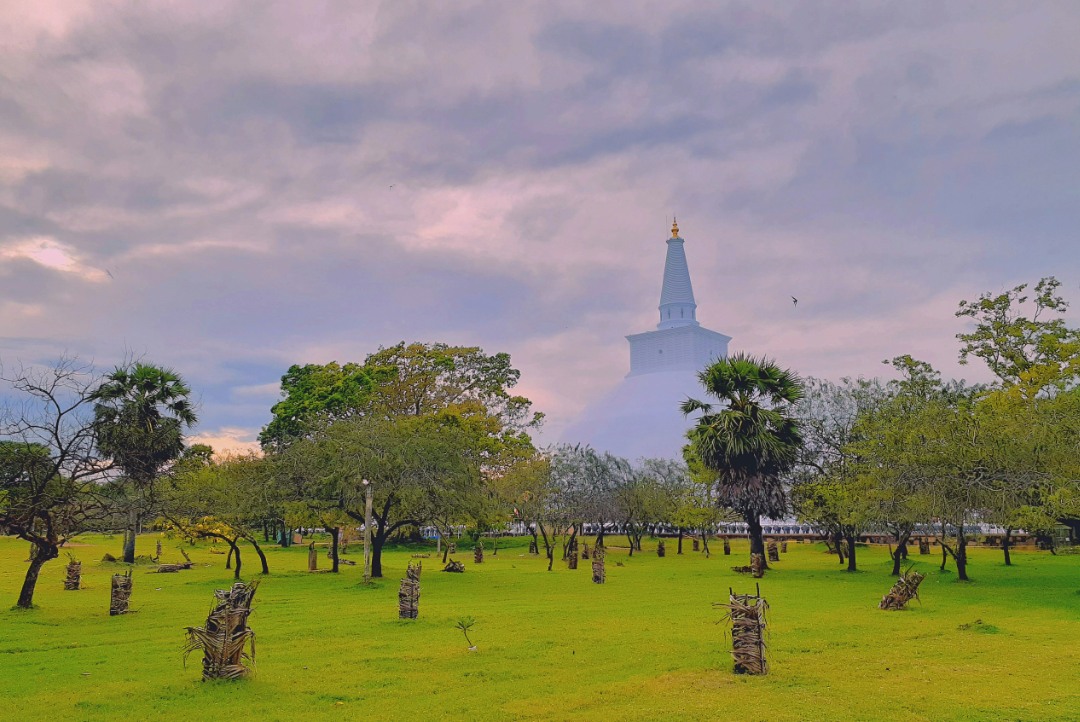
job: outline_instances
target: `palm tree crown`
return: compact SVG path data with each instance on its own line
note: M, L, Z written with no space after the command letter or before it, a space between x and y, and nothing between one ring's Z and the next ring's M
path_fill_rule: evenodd
M789 406L803 397L802 384L797 374L778 366L774 361L741 353L717 361L698 374L706 391L723 404L719 409L712 403L689 399L681 405L684 414L703 413L688 432L686 454L717 474L718 492L721 503L745 514L781 516L786 512L786 496L779 478L794 464L802 439L796 420L788 416Z
M164 464L178 457L183 449L183 427L192 427L198 421L190 398L191 390L175 371L142 363L136 363L128 367L117 367L94 393L95 424L99 449L107 456L112 457L128 476L138 483L149 483Z

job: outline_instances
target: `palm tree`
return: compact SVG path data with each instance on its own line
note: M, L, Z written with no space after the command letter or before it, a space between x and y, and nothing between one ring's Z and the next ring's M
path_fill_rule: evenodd
M129 510L129 525L124 546L124 562L134 563L136 530L146 495L164 466L179 457L184 448L182 428L193 426L197 421L190 398L191 390L174 370L142 363L135 363L126 367L117 367L93 394L95 423L98 450L120 468L132 487L136 497Z
M792 468L802 441L797 422L789 416L790 407L803 396L802 382L797 375L776 365L773 360L741 354L717 361L698 374L704 389L724 405L714 409L713 404L689 398L682 405L683 414L702 413L687 434L690 443L683 449L689 464L703 466L716 475L716 501L741 514L750 528L751 554L765 554L760 517L780 518L787 512L787 498L781 477Z

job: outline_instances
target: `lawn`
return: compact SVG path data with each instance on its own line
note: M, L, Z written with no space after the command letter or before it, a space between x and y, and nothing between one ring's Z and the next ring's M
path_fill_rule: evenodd
M970 584L937 570L938 556L911 558L928 575L917 601L905 612L881 612L876 605L892 583L886 548L860 548L861 573L848 573L818 544L793 545L760 585L770 609L768 677L734 676L724 627L712 602L726 600L728 587L751 592L753 580L730 569L748 561L746 542L735 542L732 557L689 552L656 557L655 541L629 559L625 547L609 549L607 584L592 585L587 561L575 572L526 554L524 539L475 566L471 553L455 555L467 564L465 574L442 573L436 556L424 560L419 620L397 620L397 588L414 548L390 550L383 559L386 577L365 588L359 565L335 574L306 572L307 548L267 549L272 574L262 580L250 622L257 634L258 668L253 678L234 683L201 683L198 657L182 667L183 626L203 624L215 589L232 583L223 558L205 545L189 549L197 568L176 574L154 574L136 566L131 615L108 617L109 576L123 566L99 561L106 552L120 554L120 538L86 536L72 550L83 562L84 590L63 591L64 557L45 565L32 612L12 609L24 572L27 543L0 537L0 692L5 718L25 720L260 719L449 719L1014 720L1074 720L1080 718L1080 557L1018 551L1014 567L1004 567L999 551L973 549ZM479 649L471 653L455 622L464 615L476 618L470 636ZM180 561L176 540L165 540L165 561ZM256 555L245 550L245 573L258 571ZM152 550L156 536L139 537L139 553ZM363 563L359 546L347 557Z

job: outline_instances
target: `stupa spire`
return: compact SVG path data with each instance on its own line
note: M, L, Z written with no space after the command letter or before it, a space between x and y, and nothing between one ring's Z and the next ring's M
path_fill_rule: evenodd
M695 301L682 239L679 235L677 220L673 218L672 237L668 239L662 289L659 308L661 318L657 329L664 329L690 325L697 326Z

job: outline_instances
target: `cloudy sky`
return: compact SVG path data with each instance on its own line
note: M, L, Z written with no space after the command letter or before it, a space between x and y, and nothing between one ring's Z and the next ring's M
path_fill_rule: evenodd
M45 361L66 350L107 368L132 353L180 370L201 399L201 436L222 448L250 442L268 418L282 372L292 363L360 360L376 348L403 340L444 341L509 352L522 372L521 390L549 415L549 438L629 369L625 334L653 328L670 217L678 214L703 324L733 337L732 348L767 354L809 376L881 375L881 360L904 352L932 361L950 375L983 378L982 368L956 366L957 301L1054 274L1071 300L1080 302L1080 6L1075 2L670 2L102 3L5 0L0 9L0 360Z

